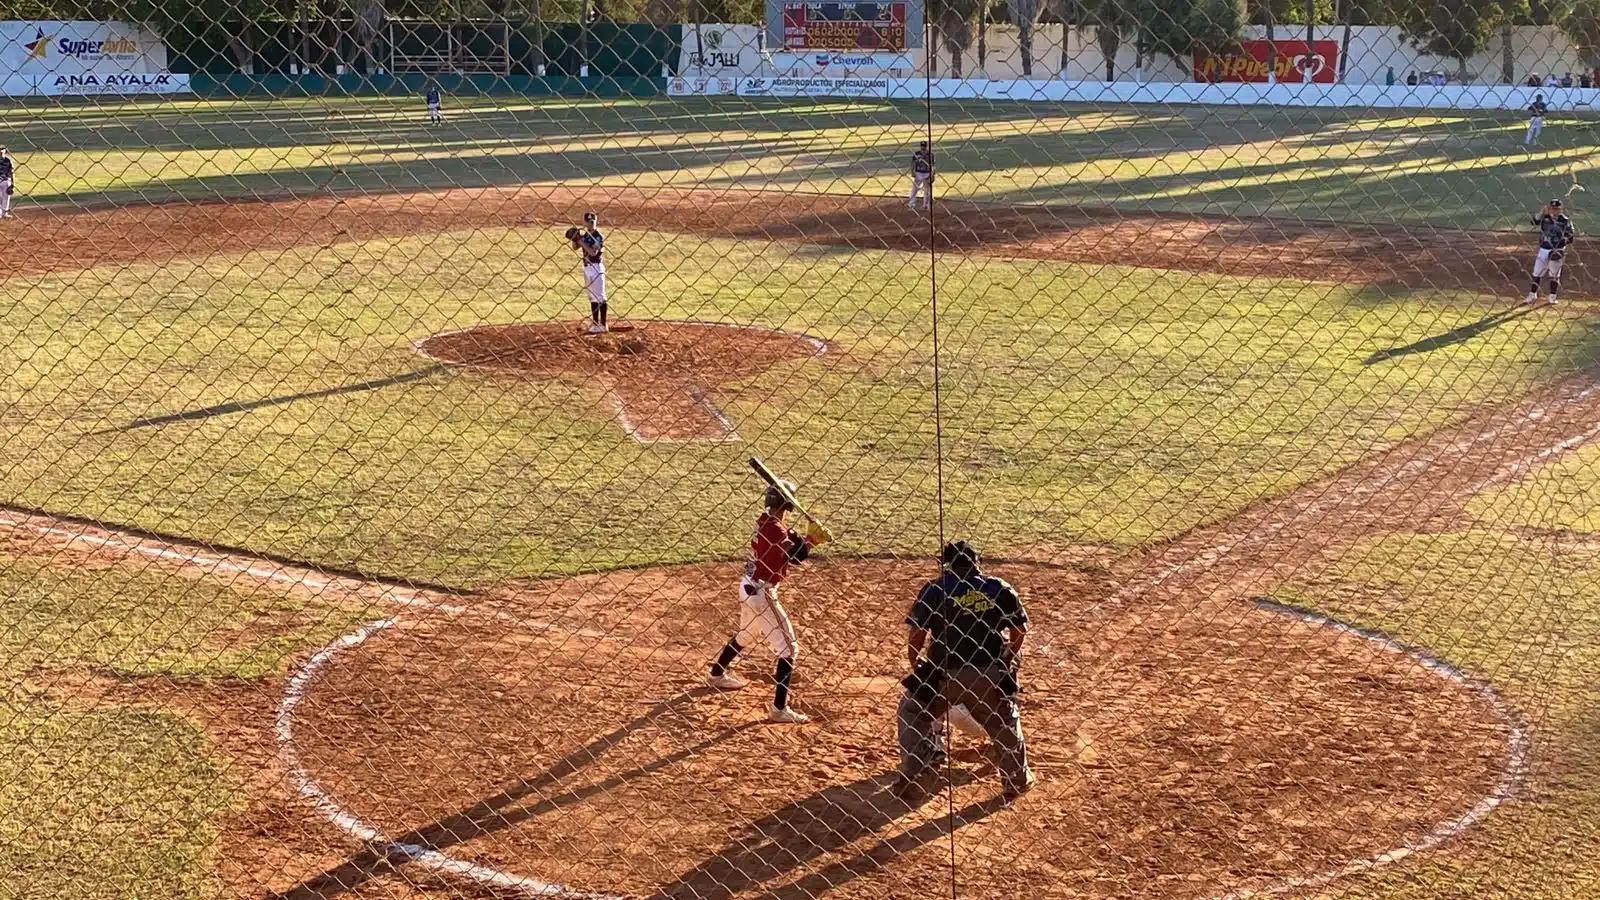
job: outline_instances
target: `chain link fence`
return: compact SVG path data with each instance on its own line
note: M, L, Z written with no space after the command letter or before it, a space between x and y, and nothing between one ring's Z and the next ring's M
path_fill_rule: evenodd
M1600 895L1596 668L1600 668L1600 387L1584 190L1596 142L1595 3L1288 4L1189 0L972 3L159 4L96 5L8 4L2 23L0 331L0 898L653 898L1576 898Z

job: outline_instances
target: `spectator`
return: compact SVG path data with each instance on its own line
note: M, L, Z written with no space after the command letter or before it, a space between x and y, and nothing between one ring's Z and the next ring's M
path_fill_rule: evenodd
M1393 86L1396 81L1395 69L1390 65L1386 70L1385 83L1386 86Z
M1571 72L1567 72L1562 78L1559 85L1564 88L1572 88L1574 85L1574 80Z
M1418 75L1414 70L1408 73L1406 80L1406 84L1409 86L1418 86Z
M1540 77L1537 73L1532 73L1528 78L1526 82L1526 86L1537 88L1541 86L1542 81Z
M1560 87L1560 80L1552 73L1546 77L1544 85L1547 88L1556 88Z
M1579 87L1582 88L1587 89L1592 87L1592 78L1590 72L1583 72L1579 74Z

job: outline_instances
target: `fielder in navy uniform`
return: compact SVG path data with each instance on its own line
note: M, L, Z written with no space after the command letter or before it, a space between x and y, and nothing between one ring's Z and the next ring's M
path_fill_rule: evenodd
M603 256L605 239L597 226L597 215L593 211L584 214L584 229L570 228L565 234L572 248L581 254L583 278L591 309L591 323L587 331L592 334L605 333L607 329L607 302Z
M931 204L933 177L933 159L928 142L922 141L912 157L912 172L913 180L908 205L916 210L919 193L922 199L922 207L925 211Z
M8 148L0 147L0 218L14 218L11 208L12 200L15 189L14 181L15 173L14 162L9 154Z
M1539 248L1535 260L1529 292L1524 301L1525 306L1536 301L1541 279L1547 276L1549 280L1547 305L1556 305L1558 301L1559 282L1565 254L1575 240L1575 230L1570 220L1563 212L1561 199L1552 199L1540 213L1531 218L1531 223L1539 228L1540 236Z
M437 83L429 83L425 93L425 100L430 124L437 124L442 122L441 105L441 93Z
M980 570L978 552L962 540L942 549L943 574L923 586L908 616L907 656L913 671L904 680L905 691L898 708L899 792L913 794L922 790L924 777L944 763L946 754L939 735L940 718L955 704L963 705L990 736L1006 799L1013 800L1032 787L1035 779L1028 764L1018 705L1018 665L1029 621L1017 591L1004 580L985 575Z
M1524 143L1529 146L1536 142L1542 130L1543 120L1548 111L1548 106L1544 100L1542 93L1536 93L1535 98L1528 108L1530 117Z

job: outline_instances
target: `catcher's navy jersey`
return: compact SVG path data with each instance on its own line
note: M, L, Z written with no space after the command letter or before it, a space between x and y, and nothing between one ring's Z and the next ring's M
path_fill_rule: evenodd
M912 627L932 632L933 644L929 651L929 660L946 668L964 665L982 666L1001 658L1005 651L1002 629L1027 627L1028 619L1016 590L1004 580L976 573L963 576L947 571L937 579L927 582L919 593L906 622Z
M1561 250L1571 244L1575 238L1575 230L1569 218L1565 215L1551 216L1546 214L1533 221L1540 229L1540 249Z

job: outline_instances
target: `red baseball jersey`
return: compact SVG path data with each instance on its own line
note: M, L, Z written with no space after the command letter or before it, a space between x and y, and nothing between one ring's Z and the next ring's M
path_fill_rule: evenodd
M757 520L750 544L750 559L746 567L747 576L759 581L776 585L782 581L790 564L790 555L796 541L804 540L792 534L780 519L768 512L762 512Z

